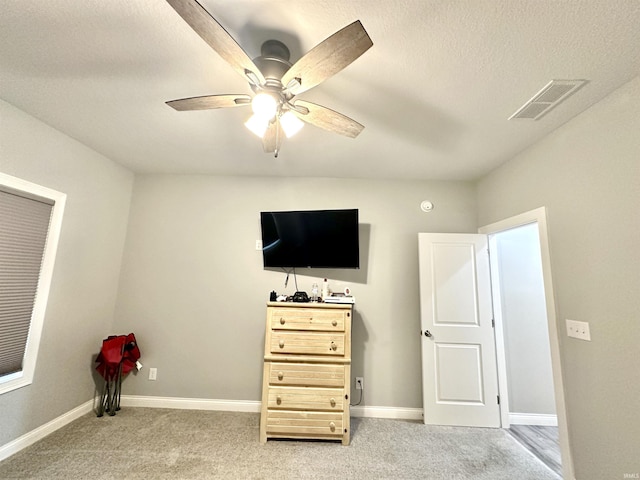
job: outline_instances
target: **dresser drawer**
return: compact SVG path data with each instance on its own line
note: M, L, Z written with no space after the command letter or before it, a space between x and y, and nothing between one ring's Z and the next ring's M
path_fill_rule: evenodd
M296 330L319 331L328 331L345 332L345 320L350 315L350 311L329 309L295 308L269 308L270 324L271 328L275 330Z
M345 365L325 364L282 363L274 362L269 364L269 383L272 385L282 385L328 387L344 387L345 383Z
M344 333L331 333L315 332L311 333L278 331L272 331L270 341L270 352L276 354L326 355L331 356L344 356L345 352L345 337Z
M340 388L313 388L293 387L289 388L285 387L269 387L268 396L268 409L304 410L327 411L340 411L344 410L345 396L344 389Z
M345 424L343 421L344 413L316 412L308 412L286 411L279 410L275 411L270 410L266 412L266 433L273 437L287 437L298 436L304 438L341 438L344 433Z

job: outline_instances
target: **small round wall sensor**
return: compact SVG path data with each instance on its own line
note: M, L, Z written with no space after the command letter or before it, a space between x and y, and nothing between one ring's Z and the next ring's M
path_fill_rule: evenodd
M430 212L433 210L434 206L432 202L426 200L422 202L420 206L421 210L425 212Z

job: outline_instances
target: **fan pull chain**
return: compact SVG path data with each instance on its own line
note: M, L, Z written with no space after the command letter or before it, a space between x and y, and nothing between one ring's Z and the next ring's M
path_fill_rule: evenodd
M280 131L279 119L276 116L276 122L275 120L276 126L276 145L274 151L274 158L278 158L280 141L279 135Z

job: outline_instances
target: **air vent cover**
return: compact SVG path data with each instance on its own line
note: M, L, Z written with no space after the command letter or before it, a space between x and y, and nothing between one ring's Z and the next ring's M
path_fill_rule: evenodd
M571 95L585 84L587 80L552 80L533 97L515 112L509 119L530 119L537 120L543 116Z

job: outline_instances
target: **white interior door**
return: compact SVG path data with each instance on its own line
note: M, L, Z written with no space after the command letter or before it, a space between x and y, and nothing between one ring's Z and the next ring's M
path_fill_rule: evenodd
M478 234L435 234L419 233L419 252L424 422L428 424L487 427L500 427L494 331L492 324L492 309L487 236Z

